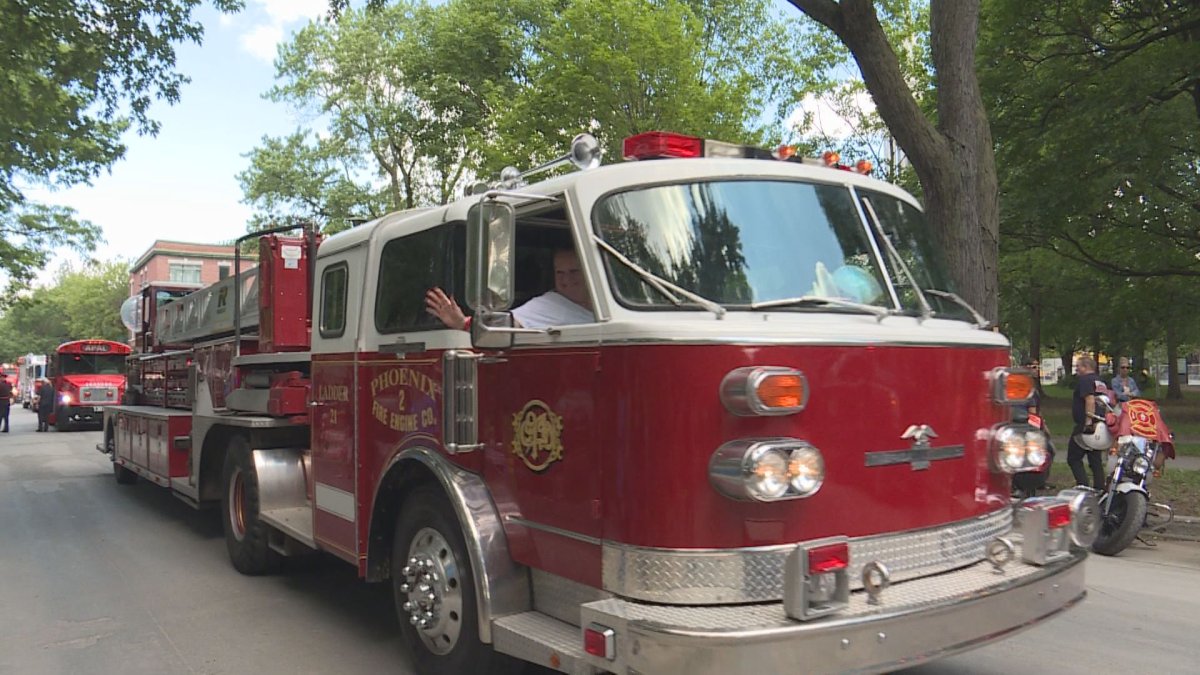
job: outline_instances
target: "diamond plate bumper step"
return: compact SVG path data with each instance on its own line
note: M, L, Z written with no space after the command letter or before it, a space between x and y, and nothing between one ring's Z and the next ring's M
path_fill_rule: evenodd
M601 672L586 662L582 644L581 629L536 611L530 611L500 618L493 621L493 646L497 651L565 673L576 675L594 675Z

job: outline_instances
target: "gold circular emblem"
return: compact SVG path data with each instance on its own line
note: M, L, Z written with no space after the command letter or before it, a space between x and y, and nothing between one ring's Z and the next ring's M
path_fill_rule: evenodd
M539 400L531 400L518 412L514 414L512 425L514 433L512 444L513 453L521 458L527 467L536 472L543 471L554 462L563 459L563 449L561 437L563 426L562 416L556 414L544 403Z

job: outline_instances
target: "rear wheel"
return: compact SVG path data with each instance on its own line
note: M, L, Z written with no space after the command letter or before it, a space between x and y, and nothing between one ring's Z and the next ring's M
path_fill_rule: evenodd
M413 491L406 500L397 521L393 543L391 570L394 599L402 633L418 672L424 675L450 675L473 672L504 674L521 672L525 664L494 651L479 638L474 572L467 554L460 526L449 501L441 490L431 486L424 486Z
M1099 535L1091 548L1096 553L1109 556L1117 554L1129 546L1140 531L1147 515L1147 498L1145 494L1135 491L1123 493L1113 493L1113 502L1107 516L1103 518Z
M280 568L281 556L269 547L268 538L269 533L268 526L259 519L260 504L258 478L248 442L244 437L236 436L230 441L224 461L223 478L222 518L227 548L232 564L239 572L249 575L258 575L272 572Z

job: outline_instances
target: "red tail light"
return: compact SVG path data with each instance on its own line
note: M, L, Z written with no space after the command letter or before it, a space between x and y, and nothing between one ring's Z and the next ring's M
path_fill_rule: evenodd
M1048 525L1049 529L1057 529L1070 525L1071 517L1070 504L1062 504L1048 509Z
M838 543L807 550L809 574L819 574L847 568L849 563L849 551L847 543Z

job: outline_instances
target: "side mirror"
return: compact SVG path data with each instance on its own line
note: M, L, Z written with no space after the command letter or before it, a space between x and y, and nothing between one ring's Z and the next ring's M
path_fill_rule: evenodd
M512 347L515 333L511 330L490 330L495 328L506 329L513 329L514 323L510 312L493 312L481 311L476 314L471 323L470 330L472 344L475 348L504 350Z
M513 265L515 238L515 213L512 205L492 200L482 200L468 212L466 277L467 303L471 309L478 313L499 312L511 307L514 297L514 283Z

